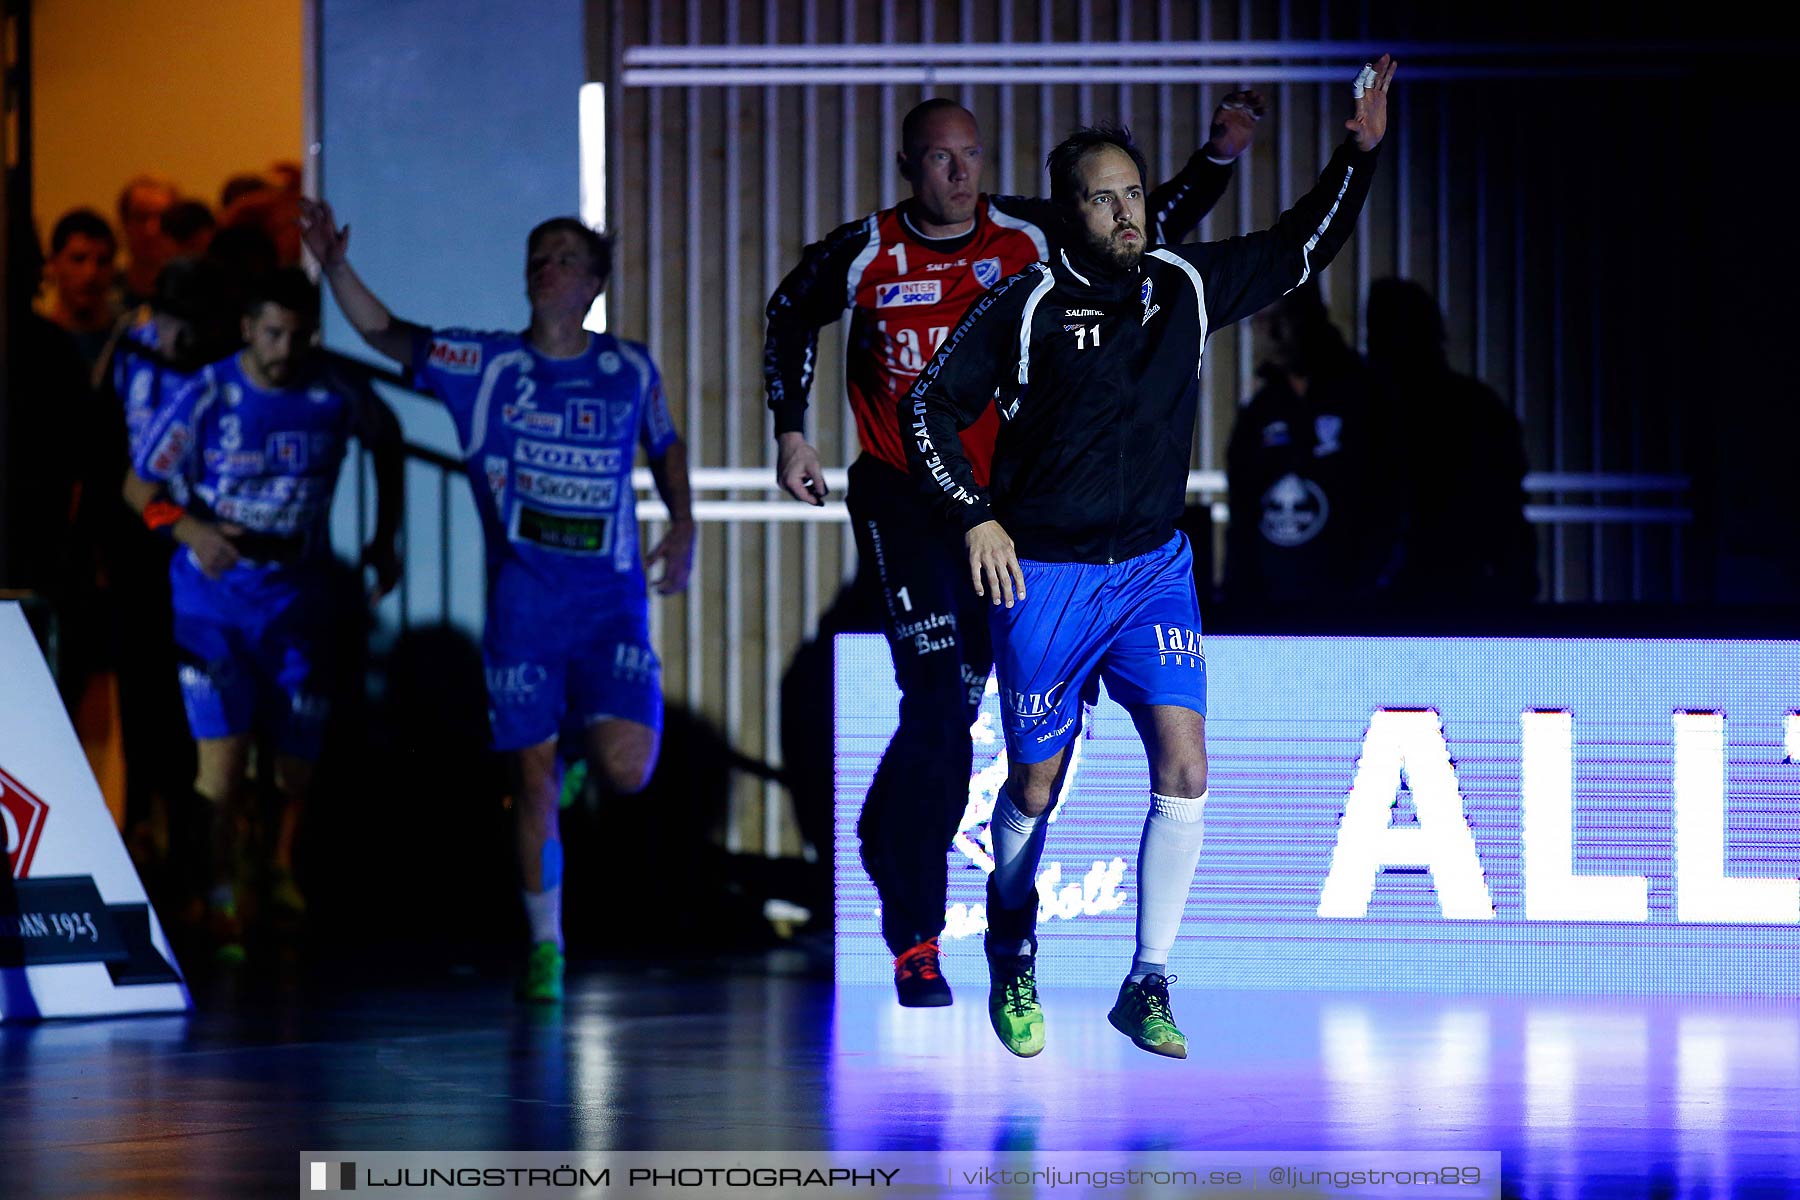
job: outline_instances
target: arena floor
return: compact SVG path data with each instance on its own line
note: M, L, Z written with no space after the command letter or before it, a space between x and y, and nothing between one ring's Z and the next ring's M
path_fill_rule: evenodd
M1506 1196L1750 1196L1791 1194L1800 1175L1800 1016L1788 1003L1221 992L1173 991L1194 1055L1184 1063L1142 1054L1104 1024L1110 994L1081 990L1046 992L1049 1047L1034 1061L1010 1058L988 1032L982 991L966 980L952 1009L901 1011L885 988L834 988L797 953L722 964L591 966L575 972L561 1011L516 1007L500 974L468 972L415 982L304 982L261 975L199 982L196 1015L0 1027L0 1106L7 1134L5 1196L233 1197L293 1194L300 1151L513 1149L1410 1150L1500 1151Z

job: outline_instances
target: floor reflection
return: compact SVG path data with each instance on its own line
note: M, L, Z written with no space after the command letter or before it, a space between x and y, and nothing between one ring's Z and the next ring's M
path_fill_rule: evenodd
M1175 995L1177 1015L1193 1046L1187 1062L1166 1061L1138 1051L1104 1024L1110 993L1047 991L1048 1047L1038 1060L1018 1060L1004 1052L988 1028L979 992L947 1010L900 1010L884 988L840 988L833 1034L830 1123L834 1145L896 1148L1455 1149L1501 1151L1509 1185L1525 1196L1743 1194L1742 1181L1800 1179L1800 1014L1771 1002L1228 993Z
M1033 1061L1007 1055L988 1028L983 991L964 981L952 1009L900 1010L887 987L853 987L753 971L722 973L710 964L681 972L640 966L578 976L561 1010L520 1009L501 983L472 980L402 989L214 997L196 1016L0 1027L0 1119L6 1130L5 1200L42 1196L237 1197L290 1188L297 1151L363 1149L778 1149L1051 1151L1440 1149L1501 1152L1510 1195L1525 1197L1781 1195L1800 1174L1800 1013L1774 1002L1203 992L1175 986L1175 1009L1193 1049L1186 1062L1144 1055L1105 1023L1112 992L1047 989L1048 1049Z

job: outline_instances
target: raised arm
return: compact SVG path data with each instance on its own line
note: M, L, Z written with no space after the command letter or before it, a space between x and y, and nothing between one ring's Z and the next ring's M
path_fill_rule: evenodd
M1253 145L1255 124L1267 112L1261 93L1240 90L1224 97L1214 112L1207 143L1194 152L1178 173L1151 191L1146 201L1147 238L1154 244L1175 244L1185 238L1217 203L1232 179L1232 164Z
M300 224L304 243L320 264L323 275L344 314L366 343L378 352L408 368L411 364L415 339L422 331L420 327L394 316L359 277L347 260L348 226L339 227L330 206L322 201L302 199Z
M1238 238L1174 247L1170 250L1198 268L1203 281L1208 331L1218 329L1262 309L1329 264L1346 241L1367 196L1376 160L1376 150L1386 130L1386 93L1397 65L1385 54L1377 63L1365 68L1369 86L1357 88L1355 115L1345 123L1349 134L1331 158L1314 187L1291 206L1271 228Z
M911 473L934 509L964 529L975 591L1009 607L1024 594L1024 584L1010 538L994 517L989 496L977 481L957 435L980 417L997 395L1017 386L1022 340L1028 340L1027 301L1036 289L1050 287L1049 269L1041 262L993 287L969 310L900 402L899 418Z
M818 506L828 492L817 453L804 437L804 417L815 365L819 329L837 320L851 303L850 271L855 260L875 235L873 217L841 226L822 241L807 246L799 263L782 281L768 302L764 358L764 384L778 446L778 484L792 497Z
M1254 125L1266 111L1261 94L1251 91L1232 93L1223 98L1215 111L1208 142L1197 148L1178 172L1151 191L1146 199L1146 240L1153 245L1178 243L1194 229L1224 194L1233 175L1233 163L1253 143ZM1049 198L1013 195L989 196L993 209L1035 224L1053 243L1066 237L1065 218Z

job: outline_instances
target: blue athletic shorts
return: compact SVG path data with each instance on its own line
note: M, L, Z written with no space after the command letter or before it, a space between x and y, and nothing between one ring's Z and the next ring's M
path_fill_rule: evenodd
M663 720L660 663L650 646L647 599L638 578L634 595L624 586L607 594L583 596L580 606L561 602L552 607L532 603L535 587L509 587L504 581L493 590L482 642L494 749L504 751L524 749L558 736L571 716L584 725L608 718L629 720L660 731Z
M329 626L325 580L284 568L238 568L219 581L206 578L185 551L176 553L171 564L171 588L181 691L193 737L205 739L268 731L278 753L311 761L319 757L329 708Z
M1206 714L1206 674L1191 549L1184 535L1179 534L1158 549L1113 565L1021 561L1027 599L1010 609L998 605L989 610L1009 758L1016 764L1050 760L1076 736L1082 688L1096 674L1116 701L1126 705L1172 705Z

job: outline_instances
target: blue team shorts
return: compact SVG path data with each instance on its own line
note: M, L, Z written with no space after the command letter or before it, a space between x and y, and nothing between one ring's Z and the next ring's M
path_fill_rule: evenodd
M1157 549L1112 565L1021 560L1027 598L1010 609L998 605L989 610L1009 760L1018 763L1042 762L1054 757L1076 736L1082 693L1090 679L1098 675L1112 698L1124 705L1171 705L1206 713L1206 672L1191 548L1185 536L1180 533Z
M649 642L647 599L641 577L630 585L584 594L578 606L560 597L555 605L545 604L536 586L510 586L504 579L492 592L482 646L494 748L500 751L522 750L558 736L571 716L586 725L605 719L625 719L660 731L663 721L660 663Z
M318 759L329 712L330 624L326 581L313 572L288 568L239 567L218 581L206 578L186 551L176 553L171 563L171 587L181 692L193 736L201 740L268 731L278 753L310 761Z

